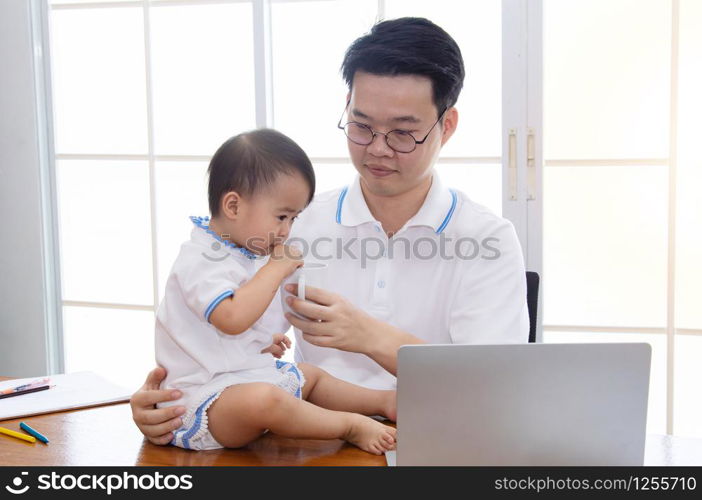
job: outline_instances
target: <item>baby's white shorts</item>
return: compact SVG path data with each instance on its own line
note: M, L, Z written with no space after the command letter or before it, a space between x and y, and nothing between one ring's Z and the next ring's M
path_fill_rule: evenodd
M196 450L208 450L224 448L221 444L216 441L209 431L207 410L217 399L226 387L225 387L198 400L196 404L189 406L183 418L183 425L174 432L174 437L170 444L187 449ZM268 382L280 387L296 397L301 399L301 390L305 382L303 372L293 363L276 360L274 370L272 367L268 376L251 379L250 375L242 376L241 380L227 385L227 387L238 383L257 382Z

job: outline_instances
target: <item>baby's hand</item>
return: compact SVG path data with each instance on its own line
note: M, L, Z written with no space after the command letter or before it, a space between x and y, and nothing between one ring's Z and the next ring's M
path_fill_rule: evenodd
M291 342L289 338L283 333L273 334L272 344L268 347L262 350L261 353L271 353L274 357L279 359L285 353L286 349L291 347Z
M282 271L285 277L289 276L289 275L304 264L300 250L293 246L279 244L274 247L269 259L268 265L279 267Z

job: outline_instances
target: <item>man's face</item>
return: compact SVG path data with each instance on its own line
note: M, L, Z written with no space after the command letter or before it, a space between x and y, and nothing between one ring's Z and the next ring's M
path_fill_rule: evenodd
M414 75L380 76L358 71L354 77L346 121L355 121L366 125L378 132L386 133L392 130L403 130L411 133L417 141L421 141L438 118L439 111L434 104L432 84L430 78ZM383 136L376 136L371 144L364 146L347 140L351 159L360 176L364 189L378 196L395 196L403 194L428 181L431 175L431 169L438 156L441 147L451 135L455 126L455 109L451 108L444 118L444 124L436 124L423 144L418 144L412 153L398 153L388 146Z

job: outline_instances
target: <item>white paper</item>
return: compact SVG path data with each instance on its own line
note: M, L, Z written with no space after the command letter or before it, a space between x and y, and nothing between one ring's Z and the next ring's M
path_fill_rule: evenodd
M0 420L16 418L39 414L99 405L129 400L131 393L128 389L118 386L94 373L86 371L57 375L47 375L50 379L49 385L54 386L47 390L6 398L0 399ZM37 376L23 379L16 379L0 382L0 390L14 387L40 379L46 376Z

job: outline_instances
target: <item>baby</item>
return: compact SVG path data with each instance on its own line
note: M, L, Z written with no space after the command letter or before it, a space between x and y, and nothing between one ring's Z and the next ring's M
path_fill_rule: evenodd
M314 195L315 179L311 161L297 144L279 132L263 129L240 134L226 141L217 151L210 162L208 194L211 219L191 217L194 224L190 240L183 244L168 279L164 298L158 309L155 332L157 362L168 370L162 388L181 390L182 398L158 406L183 405L187 408L182 427L174 432L173 445L196 450L243 447L269 430L279 435L294 438L327 439L342 438L371 453L380 454L395 447L395 429L363 415L380 415L396 420L395 391L371 390L339 380L317 367L303 363L295 364L277 360L290 344L289 339L280 333L289 327L280 310L269 306L277 295L281 282L303 263L299 251L283 244L297 215L308 205Z

